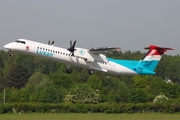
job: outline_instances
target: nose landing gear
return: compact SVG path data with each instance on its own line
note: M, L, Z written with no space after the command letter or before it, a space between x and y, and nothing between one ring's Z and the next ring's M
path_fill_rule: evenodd
M10 54L10 56L13 56L14 55L12 50L9 50Z
M66 64L67 68L66 73L70 74L72 71L70 68L70 64Z

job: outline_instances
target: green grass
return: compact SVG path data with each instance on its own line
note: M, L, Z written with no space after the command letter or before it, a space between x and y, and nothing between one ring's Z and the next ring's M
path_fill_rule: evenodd
M153 113L144 113L126 114L105 114L99 113L101 114L96 113L90 114L83 114L63 113L59 113L53 114L47 113L43 114L39 113L30 113L28 114L20 114L22 115L16 114L0 114L0 120L59 120L57 119L62 120L121 120L119 119L124 120L179 120L180 118L180 114L171 114Z

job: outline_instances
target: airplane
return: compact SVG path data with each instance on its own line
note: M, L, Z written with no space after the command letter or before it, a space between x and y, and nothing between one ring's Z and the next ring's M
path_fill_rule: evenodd
M152 75L156 74L154 71L158 64L163 54L168 50L173 50L172 48L162 47L151 45L149 45L151 46L144 48L149 50L145 56L140 60L120 60L107 57L106 58L106 53L111 52L115 50L120 50L120 48L118 47L104 48L93 49L95 48L89 49L79 48L75 47L76 41L74 41L73 44L71 40L70 42L70 47L67 49L54 46L54 41L48 41L48 44L41 43L30 40L24 39L17 39L16 41L9 43L4 46L5 49L9 50L10 54L10 56L13 56L13 51L22 52L20 53L28 54L33 56L37 56L50 59L50 60L54 60L59 62L66 63L67 69L66 73L71 73L70 65L73 65L89 69L89 73L92 74L94 73L94 70L102 71L110 74L121 75Z

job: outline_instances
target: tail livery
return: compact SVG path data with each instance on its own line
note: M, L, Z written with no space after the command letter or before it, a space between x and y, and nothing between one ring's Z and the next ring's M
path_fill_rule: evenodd
M149 74L147 73L151 74L155 74L155 72L154 71L158 64L163 54L168 50L174 50L171 48L162 47L151 45L150 46L145 48L145 49L149 49L149 50L143 59L139 61L139 63L137 65L137 69L139 70L143 70L143 72L139 74Z

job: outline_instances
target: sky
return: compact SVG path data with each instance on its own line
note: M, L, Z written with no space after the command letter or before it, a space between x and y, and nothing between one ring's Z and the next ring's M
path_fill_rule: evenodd
M3 46L8 43L20 38L23 38L39 42L46 43L50 40L55 40L55 46L69 48L69 40L77 40L76 47L80 47L90 49L90 48L109 47L120 47L123 52L128 50L146 52L143 48L152 45L175 48L175 50L166 52L169 55L175 55L180 54L180 6L180 0L0 0L0 49L4 50Z

